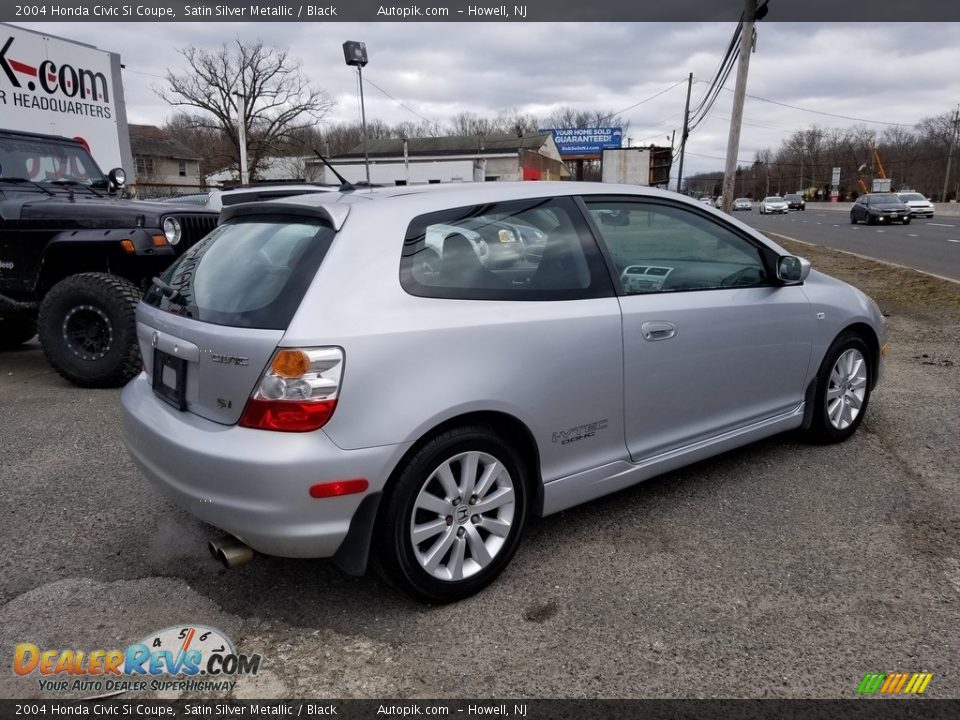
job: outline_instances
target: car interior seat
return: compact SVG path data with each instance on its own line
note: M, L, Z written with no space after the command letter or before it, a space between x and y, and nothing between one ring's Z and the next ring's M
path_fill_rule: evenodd
M576 235L563 231L552 233L547 240L540 263L531 281L531 287L537 289L580 289L588 287L590 280L590 272Z
M483 266L471 242L462 233L450 233L443 239L442 268L440 274L440 284L449 287L476 288L492 289L509 287L509 283L499 277L494 273Z

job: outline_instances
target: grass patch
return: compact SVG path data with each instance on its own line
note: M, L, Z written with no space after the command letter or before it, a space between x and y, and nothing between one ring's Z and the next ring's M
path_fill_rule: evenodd
M960 283L940 279L911 269L901 268L824 247L789 241L778 235L770 233L772 239L793 253L810 260L814 268L852 284L868 294L875 300L885 314L892 314L916 316L943 324L960 322Z

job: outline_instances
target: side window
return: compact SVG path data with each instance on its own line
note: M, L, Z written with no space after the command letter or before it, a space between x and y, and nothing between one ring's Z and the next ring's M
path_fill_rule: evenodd
M407 230L400 266L401 285L411 295L439 298L491 300L551 300L580 299L612 295L613 288L594 239L572 199L563 197L504 202L460 208L427 214L414 219Z
M594 200L583 198L615 265L623 293L630 294L701 290L767 285L768 278L759 249L740 236L712 220L680 206L613 200Z

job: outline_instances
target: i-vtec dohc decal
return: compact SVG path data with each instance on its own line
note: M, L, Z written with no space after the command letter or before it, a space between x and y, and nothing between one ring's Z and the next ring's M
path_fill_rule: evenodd
M249 358L240 356L236 356L213 353L210 356L212 362L223 364L242 366L249 366Z
M574 427L564 431L557 431L552 434L552 442L566 445L587 438L594 437L598 432L607 428L608 420L604 419Z

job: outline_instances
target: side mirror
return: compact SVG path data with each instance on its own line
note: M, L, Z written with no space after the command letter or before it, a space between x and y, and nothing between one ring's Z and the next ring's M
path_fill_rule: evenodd
M126 172L121 168L117 167L109 171L108 178L112 185L118 188L123 187L126 181Z
M811 267L810 262L806 259L794 256L782 256L778 258L777 267L777 276L779 280L785 284L799 284L804 282L808 277Z

